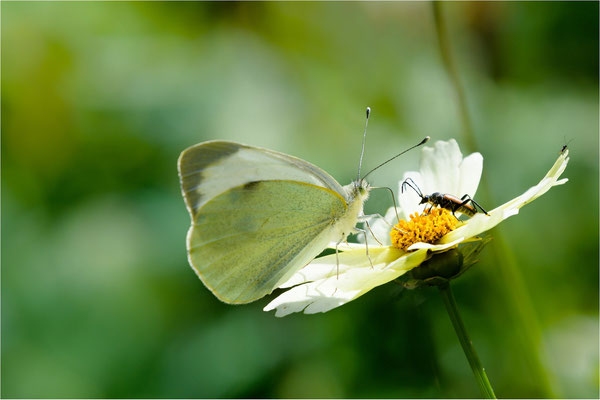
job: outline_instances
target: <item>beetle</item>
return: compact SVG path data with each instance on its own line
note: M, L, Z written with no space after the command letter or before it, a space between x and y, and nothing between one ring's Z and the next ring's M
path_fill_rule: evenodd
M402 184L401 189L403 193L406 185L410 187L421 197L421 202L418 204L430 204L431 206L427 212L428 215L433 207L438 206L452 212L453 216L458 220L458 218L454 213L459 212L468 216L471 217L478 213L478 207L485 215L489 215L486 210L467 194L466 194L460 198L450 194L444 194L437 192L435 192L429 195L423 195L421 191L416 184L411 178L407 178Z
M562 147L560 152L559 153L559 154L563 154L568 148L568 144L572 142L574 139L575 138L570 139L567 143L566 138L564 139L565 143Z

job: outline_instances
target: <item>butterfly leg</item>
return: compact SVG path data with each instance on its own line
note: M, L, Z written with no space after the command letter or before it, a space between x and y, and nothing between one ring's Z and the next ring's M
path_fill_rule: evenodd
M363 215L358 217L359 222L366 222L366 219L368 219L376 217L380 218L381 220L389 226L391 227L394 225L393 224L387 221L382 215L378 213L373 213L375 214Z
M371 265L372 269L374 269L374 266L371 258L369 253L369 249L367 240L367 236L366 230L361 229L359 228L355 228L358 232L362 232L364 235L365 239L365 243L366 254L369 261Z
M395 226L393 226L393 229L397 231L401 232L405 234L409 233L408 232L399 228Z
M381 218L390 228L400 232L407 233L406 231L401 229L387 221L384 217L379 214L370 214L372 215L368 215L368 217L377 216Z
M381 218L387 223L390 224L379 214L373 214L371 215L367 215L359 216L358 220L364 222L366 225L371 234L375 240L379 245L383 246L383 243L377 239L377 238L372 230L368 221L369 218L377 216ZM365 243L366 241L367 237L365 235Z
M375 240L379 245L383 246L383 243L377 239L377 238L371 228L368 222L369 221L365 221L365 223L369 231ZM367 242L366 237L365 235L365 243Z
M395 198L394 193L392 189L388 187L371 187L372 191L374 189L384 189L388 190L391 196L392 200L392 202L395 212L398 223L400 222L400 220L396 204L397 204Z
M339 252L338 247L342 240L341 240L337 242L335 247L336 261L336 269L337 267L336 274L336 279L339 279Z

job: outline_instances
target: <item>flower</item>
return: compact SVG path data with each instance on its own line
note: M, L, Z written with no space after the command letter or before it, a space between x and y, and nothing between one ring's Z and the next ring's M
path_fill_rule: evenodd
M328 311L355 299L377 286L390 282L422 264L436 254L456 248L459 244L479 239L479 235L519 212L520 208L544 194L553 186L564 184L568 179L559 179L568 164L568 150L564 150L541 181L521 195L486 213L478 213L464 221L457 221L451 213L444 209L434 209L427 215L423 215L426 204L419 204L422 198L413 190L407 187L399 198L398 215L401 220L397 221L395 207L390 208L384 218L377 218L370 227L377 241L367 234L367 242L371 261L366 257L365 244L344 244L339 247L340 253L317 258L295 274L279 288L289 288L265 306L264 311L276 310L276 316L281 317L294 312L303 312L309 314ZM483 161L481 154L475 152L464 158L455 140L435 142L434 147L423 147L419 172L412 171L405 173L402 182L407 178L411 178L424 194L438 192L462 196L464 194L474 197L481 176ZM413 240L408 243L397 235L412 234ZM395 228L390 228L394 222L398 222Z

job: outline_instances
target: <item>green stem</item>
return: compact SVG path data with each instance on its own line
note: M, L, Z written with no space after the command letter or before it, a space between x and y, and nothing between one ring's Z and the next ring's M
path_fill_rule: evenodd
M438 286L446 307L447 311L459 340L480 388L484 398L492 399L496 399L493 389L471 341L468 336L463 322L458 311L454 297L449 284L444 284Z

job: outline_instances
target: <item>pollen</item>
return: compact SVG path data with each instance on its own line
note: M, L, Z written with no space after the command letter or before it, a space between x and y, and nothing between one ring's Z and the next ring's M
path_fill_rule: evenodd
M443 208L434 208L429 213L417 214L417 213L410 215L410 221L401 220L390 232L391 240L393 246L400 249L405 250L413 244L419 242L430 243L434 243L443 236L456 228L460 223L451 212Z

